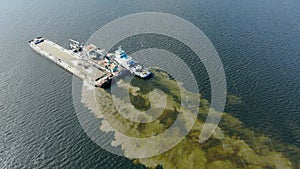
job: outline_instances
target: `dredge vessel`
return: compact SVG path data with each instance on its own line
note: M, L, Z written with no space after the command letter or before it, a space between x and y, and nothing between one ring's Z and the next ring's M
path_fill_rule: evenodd
M83 44L71 39L70 49L66 49L59 45L49 40L42 37L38 37L29 41L29 45L33 50L49 59L63 68L73 74L92 85L96 87L100 87L105 88L110 87L112 79L121 75L126 74L126 72L129 72L140 78L144 79L150 77L151 73L140 64L137 63L129 56L120 47L113 53L107 53L103 50L92 44L84 46Z

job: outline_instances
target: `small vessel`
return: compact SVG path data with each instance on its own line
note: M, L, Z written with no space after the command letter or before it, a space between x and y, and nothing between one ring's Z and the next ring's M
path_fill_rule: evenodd
M130 71L130 72L138 77L142 78L143 79L147 78L151 76L151 72L144 68L143 67L143 66L135 61L128 55L126 53L121 47L120 45L119 48L115 51L114 58L118 63L126 69Z

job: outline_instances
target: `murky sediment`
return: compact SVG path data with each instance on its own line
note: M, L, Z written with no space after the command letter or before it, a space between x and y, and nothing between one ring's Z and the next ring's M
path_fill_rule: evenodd
M286 145L279 143L275 143L272 139L256 133L244 127L242 122L227 113L224 113L222 120L214 134L209 140L202 144L199 143L199 136L209 109L209 102L197 94L193 94L183 90L182 86L176 86L173 80L167 78L163 72L155 72L155 87L152 88L146 85L147 82L137 81L146 84L131 83L132 87L126 87L121 83L114 85L129 91L129 99L133 104L130 106L123 106L129 104L121 98L114 95L111 95L109 91L102 89L91 89L84 85L82 91L82 102L94 113L96 118L103 119L99 129L106 133L110 132L114 133L114 140L110 144L113 146L120 146L125 156L131 159L150 168L154 168L159 165L165 168L267 168L286 169L299 167L296 159L300 157L300 150L295 147ZM189 95L200 98L199 114L195 121L190 118L196 115L187 108L183 108L180 104L180 90ZM180 122L180 127L158 139L153 143L134 141L131 137L140 138L146 138L163 134L173 123L177 118ZM151 154L155 151L159 150L163 144L165 145L177 143L175 147L156 156L144 158L132 158L134 154L140 153ZM181 134L180 129L190 129L184 138L180 140ZM241 100L235 96L231 96L232 104L238 104ZM133 102L135 97L140 97L146 101L137 104ZM152 103L150 111L144 111L142 106L149 107L149 102ZM148 123L138 123L139 119ZM289 151L284 151L283 147L287 147ZM193 127L189 128L190 124ZM164 88L159 85L160 83Z

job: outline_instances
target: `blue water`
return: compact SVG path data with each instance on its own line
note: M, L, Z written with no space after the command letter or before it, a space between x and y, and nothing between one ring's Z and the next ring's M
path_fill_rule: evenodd
M211 39L217 50L224 65L228 84L228 92L241 97L242 102L239 106L227 107L228 111L241 120L246 126L280 141L300 147L300 10L300 2L295 0L288 0L284 1L274 0L258 1L212 0L208 1L196 0L181 1L177 0L156 1L125 0L111 1L107 0L99 1L43 1L34 0L26 2L19 0L10 1L4 0L0 7L0 101L0 168L70 168L74 167L83 168L143 168L133 164L130 160L117 156L102 150L88 138L82 129L77 119L72 100L72 75L32 51L26 42L34 37L42 35L66 47L69 38L74 38L84 43L97 29L116 18L133 13L150 11L170 13L188 20L200 28ZM208 81L201 81L206 74L199 70L197 78L201 92L209 99L210 94Z

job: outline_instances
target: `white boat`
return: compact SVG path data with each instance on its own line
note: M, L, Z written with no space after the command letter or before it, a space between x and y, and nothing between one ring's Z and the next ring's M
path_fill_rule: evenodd
M138 77L143 78L143 79L146 78L150 77L151 73L151 72L147 70L140 64L136 62L128 55L126 53L124 50L123 51L120 45L119 47L115 52L115 56L114 58L121 66L130 71L130 72Z

